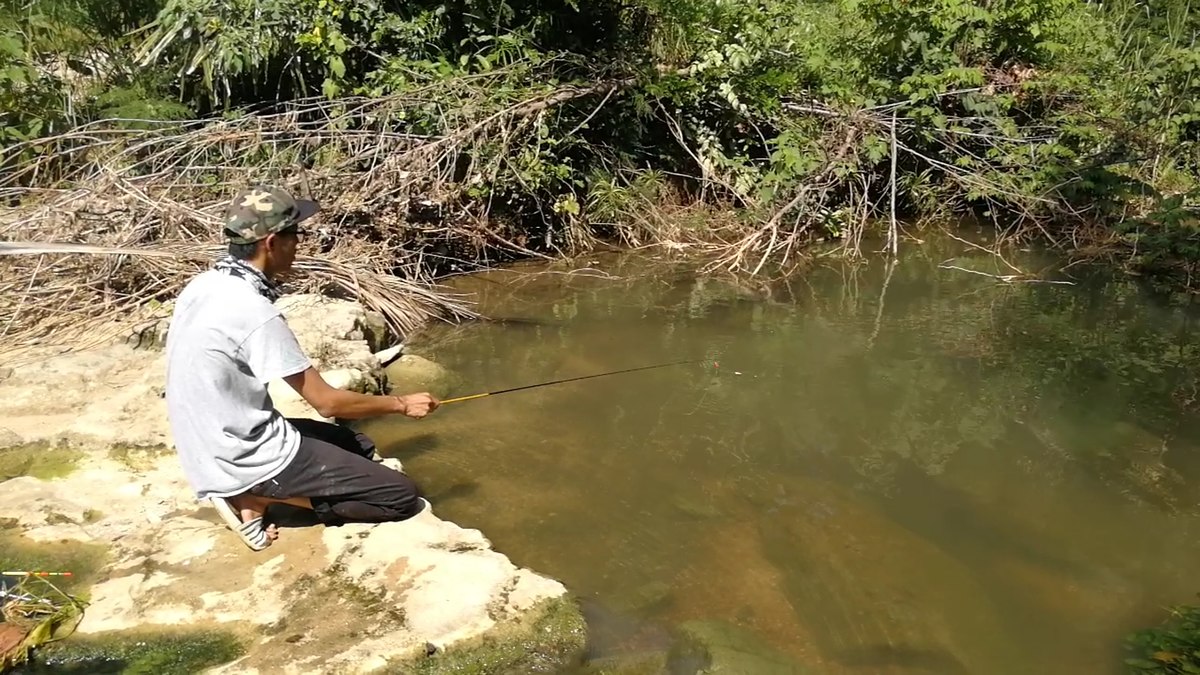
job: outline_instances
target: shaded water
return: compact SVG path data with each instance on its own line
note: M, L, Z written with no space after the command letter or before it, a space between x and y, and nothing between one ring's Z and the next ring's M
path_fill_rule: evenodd
M948 240L912 250L897 265L826 262L789 284L750 288L699 277L685 266L627 257L601 261L592 271L518 269L459 280L487 314L529 320L429 329L410 348L459 373L463 383L444 397L693 357L715 361L559 385L450 405L420 423L400 419L365 425L386 453L401 457L443 517L481 530L516 563L560 579L587 603L596 656L666 648L671 627L697 619L744 628L815 673L1121 673L1123 635L1162 619L1164 605L1190 601L1200 586L1194 576L1199 538L1200 391L1190 306L1149 299L1128 283L1093 278L1074 285L1004 284L937 264L956 254L959 266L1005 274L989 259ZM1029 254L1013 263L1039 265Z

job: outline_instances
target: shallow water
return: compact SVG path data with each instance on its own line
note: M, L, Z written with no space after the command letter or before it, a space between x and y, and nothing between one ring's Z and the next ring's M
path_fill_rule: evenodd
M686 358L702 362L505 394L447 406L424 421L395 420L365 425L386 453L400 457L445 518L480 530L516 562L561 580L587 603L595 657L667 648L670 629L690 620L719 621L747 630L804 666L823 673L1118 673L1125 633L1161 621L1164 606L1194 598L1200 510L1194 487L1200 474L1200 395L1191 306L1150 297L1124 281L1078 278L1076 286L1003 283L937 265L953 255L961 267L1006 275L994 261L947 239L909 250L897 266L826 261L787 284L746 287L697 275L686 266L630 256L599 260L589 269L526 267L458 280L487 314L521 321L430 328L410 348L459 373L463 383L445 397ZM1026 252L1008 260L1034 270L1046 262Z

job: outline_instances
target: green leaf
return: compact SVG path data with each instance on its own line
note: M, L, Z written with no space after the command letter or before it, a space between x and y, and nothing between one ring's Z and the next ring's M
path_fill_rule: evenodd
M0 35L0 54L4 54L14 58L24 58L24 47L22 41L10 35Z
M346 69L343 60L337 56L333 56L329 61L329 65L332 72L336 78L341 79L345 77Z

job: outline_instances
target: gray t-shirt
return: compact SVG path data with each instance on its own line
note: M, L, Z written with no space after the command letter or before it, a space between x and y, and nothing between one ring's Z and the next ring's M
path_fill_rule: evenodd
M190 280L177 299L166 342L166 399L171 430L185 476L199 498L233 496L277 475L293 459L300 440L300 434L274 407L266 386L270 381L304 371L311 365L280 312L245 280L210 269Z

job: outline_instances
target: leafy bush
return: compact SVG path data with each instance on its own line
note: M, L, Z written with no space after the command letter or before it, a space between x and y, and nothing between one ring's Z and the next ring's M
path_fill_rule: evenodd
M1155 673L1175 675L1193 673L1200 673L1200 606L1181 606L1172 609L1170 618L1160 626L1141 630L1129 637L1127 647L1132 654L1125 662L1131 673Z
M1118 0L1112 4L1030 0L895 2L888 0L762 0L752 4L701 0L390 1L358 0L124 0L108 11L95 0L54 0L33 13L15 11L0 33L0 131L9 143L50 134L74 123L113 116L179 119L191 113L242 114L249 109L304 100L398 96L395 131L430 137L487 128L498 118L506 130L454 158L463 210L512 221L550 250L573 238L568 231L621 219L608 212L589 213L592 187L637 189L638 176L648 171L678 182L673 196L738 208L745 231L720 237L745 256L765 261L809 240L832 237L856 241L873 220L903 219L966 214L1024 225L1027 230L1074 247L1084 236L1138 251L1128 258L1141 270L1189 272L1196 252L1193 223L1200 155L1200 50L1195 44L1200 21L1185 0Z

